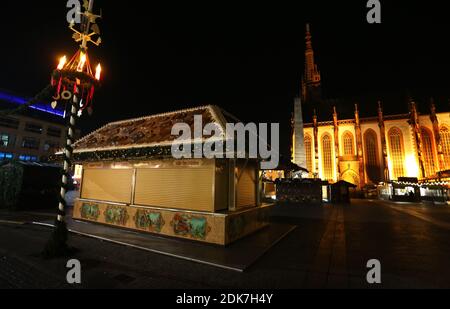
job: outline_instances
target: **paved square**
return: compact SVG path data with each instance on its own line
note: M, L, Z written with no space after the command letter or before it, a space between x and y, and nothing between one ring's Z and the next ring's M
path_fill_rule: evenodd
M427 206L416 204L396 204L379 201L355 200L349 206L329 206L317 207L297 205L279 205L272 218L273 222L296 225L296 229L288 235L243 273L218 268L76 235L71 235L70 244L80 250L75 257L81 261L83 281L81 288L311 288L450 288L450 269L447 264L450 259L450 208L446 206ZM43 261L38 255L51 232L48 228L31 225L18 225L11 222L0 223L0 287L70 287L65 281L67 259ZM382 285L369 285L366 280L367 271L366 264L371 258L381 261ZM19 221L31 221L48 220L47 214L2 214L0 220Z

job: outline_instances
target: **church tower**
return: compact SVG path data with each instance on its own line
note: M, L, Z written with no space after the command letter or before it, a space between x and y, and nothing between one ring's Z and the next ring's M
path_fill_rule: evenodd
M301 167L307 168L307 163L304 136L304 116L308 117L312 116L313 112L320 104L322 100L321 85L321 76L315 61L311 38L310 25L306 24L306 31L305 70L302 78L301 89L301 93L299 97L295 98L293 115L292 120L292 161ZM316 171L309 171L311 175Z
M312 45L312 38L310 26L308 23L306 26L306 34L305 67L305 71L302 80L302 101L311 104L318 103L322 100L321 81L321 75L316 64L315 65L314 51Z

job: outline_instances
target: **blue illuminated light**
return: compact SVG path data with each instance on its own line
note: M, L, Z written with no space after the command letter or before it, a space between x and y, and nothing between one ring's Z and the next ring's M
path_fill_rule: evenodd
M64 111L53 109L48 104L42 103L37 103L31 106L30 107L30 108L64 118ZM0 100L19 105L24 105L30 100L26 98L13 95L2 92L0 92Z
M3 160L9 160L13 159L13 155L12 153L8 153L0 152L0 161Z
M19 158L20 161L29 162L36 162L38 161L38 157L36 156L24 155L20 155Z

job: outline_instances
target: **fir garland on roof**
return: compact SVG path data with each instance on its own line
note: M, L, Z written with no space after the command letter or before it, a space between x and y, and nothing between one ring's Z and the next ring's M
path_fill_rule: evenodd
M105 161L126 160L156 158L164 158L173 157L171 146L154 146L152 147L122 149L104 150L99 150L73 153L73 162L88 162ZM193 159L195 156L196 150L202 150L204 146L203 144L196 144L191 147ZM63 157L62 153L56 155L50 156L49 161L54 162L61 161Z
M170 146L166 146L162 147L152 147L142 148L122 149L101 151L97 151L77 153L73 153L73 160L79 162L99 161L110 160L123 160L139 158L167 157L172 156L172 151ZM62 159L62 155L57 155L50 158L51 161L59 161Z

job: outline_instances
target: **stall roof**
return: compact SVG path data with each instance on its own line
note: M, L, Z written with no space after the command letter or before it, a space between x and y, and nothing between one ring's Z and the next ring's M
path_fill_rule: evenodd
M289 159L282 155L280 155L280 161L278 167L275 169L271 169L269 170L282 171L302 172L309 173L309 172L307 169L300 166L296 164Z
M194 116L198 115L202 116L203 126L207 123L217 123L221 131L221 136L225 136L225 129L227 120L219 107L210 105L206 106L143 117L124 121L113 122L106 125L84 137L74 144L74 153L127 149L169 146L179 137L172 135L172 126L178 123L184 123L189 125L194 133ZM194 142L203 142L203 140L194 140Z
M345 186L351 188L356 188L357 186L349 182L342 180L339 181L331 185L334 186Z

